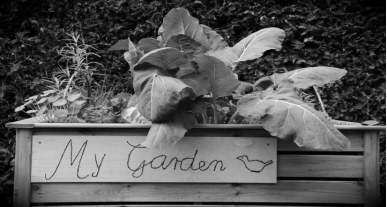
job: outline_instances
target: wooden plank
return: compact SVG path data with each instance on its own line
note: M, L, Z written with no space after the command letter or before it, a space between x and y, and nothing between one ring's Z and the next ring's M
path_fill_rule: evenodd
M117 129L113 130L105 129L49 129L39 129L34 129L34 135L56 136L59 135L77 136L81 135L88 136L126 136L124 137L133 136L143 136L144 141L148 132L148 128L140 129L136 128L132 129ZM199 136L212 137L272 137L267 131L263 130L242 130L230 129L228 130L224 129L220 130L212 129L194 129L187 133L186 137L195 137ZM357 131L342 131L344 135L350 139L351 143L351 147L344 152L362 152L364 143L363 136L363 132ZM312 152L317 151L322 152L326 152L326 150L318 150L310 148L299 147L291 140L282 140L278 139L278 152L289 152L293 151Z
M380 189L379 160L379 139L378 132L365 132L364 137L365 135L364 144L364 202L366 207L380 206Z
M228 137L188 137L180 141L175 145L160 150L154 149L149 149L139 146L145 138L141 136L124 137L120 136L72 136L42 136L34 135L33 142L32 169L32 182L165 182L176 183L180 182L191 183L275 183L277 178L277 138L252 138L246 137L242 138Z
M322 207L321 205L317 206L309 206L311 205L303 206L305 205L300 206L290 205L178 205L174 204L176 205L58 205L44 205L44 206L45 207ZM339 206L335 205L335 206L330 205L328 206L324 205L323 207L343 207L344 206ZM43 207L43 206L35 206L36 207Z
M278 177L290 177L313 178L363 178L363 156L354 156L332 155L288 155L284 154L282 155L278 155Z
M14 183L14 188L13 207L25 207L30 206L31 194L31 151L32 133L32 129L17 129L16 140L15 168Z
M156 184L123 183L121 184L114 183L100 184L80 183L82 184L66 183L59 183L33 184L32 199L32 203L52 203L97 202L137 202L155 202L159 203L166 202L220 202L224 203L228 202L259 203L282 203L287 204L298 203L313 204L311 203L328 204L363 204L363 189L362 182L348 181L289 181L279 180L277 184Z

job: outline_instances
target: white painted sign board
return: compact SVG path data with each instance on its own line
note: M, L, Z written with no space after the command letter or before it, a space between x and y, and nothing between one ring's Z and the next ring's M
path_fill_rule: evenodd
M62 136L36 135L33 138L32 155L32 176L31 181L43 183L50 182L126 182L199 183L276 183L277 177L277 138L229 137L185 137L181 140L177 144L161 150L144 148L139 144L145 140L145 136L133 136L129 137L119 136Z

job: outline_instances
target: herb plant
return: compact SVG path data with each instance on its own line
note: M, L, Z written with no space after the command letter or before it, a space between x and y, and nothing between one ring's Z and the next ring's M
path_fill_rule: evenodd
M312 147L318 149L344 150L350 146L349 140L345 137L326 119L322 113L305 103L299 95L299 91L313 86L315 88L339 79L347 72L338 68L323 67L306 68L282 74L277 74L258 80L254 85L238 81L234 72L239 62L256 59L262 56L266 50L280 50L282 42L285 37L285 32L277 28L266 28L249 35L231 48L223 38L209 27L202 25L183 8L174 8L165 16L157 38L146 38L139 41L137 47L129 40L121 40L109 50L127 50L124 55L129 64L133 77L133 85L136 94L139 98L138 109L145 118L152 122L148 135L142 145L151 148L162 148L174 144L183 137L185 133L197 123L198 117L206 124L209 119L207 105L211 106L213 124L219 124L219 116L222 111L221 103L226 101L235 102L232 97L239 99L236 111L229 122L232 122L238 113L245 117L258 119L271 134L282 139L292 138L299 146Z

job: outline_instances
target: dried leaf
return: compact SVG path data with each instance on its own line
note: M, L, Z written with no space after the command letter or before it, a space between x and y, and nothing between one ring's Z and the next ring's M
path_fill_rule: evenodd
M306 104L297 96L294 82L290 79L284 79L280 84L277 90L272 94L263 98L258 95L248 95L240 100L237 107L240 114L246 117L260 117L263 123L263 127L273 135L283 139L291 138L299 147L309 147L317 149L333 150L337 151L349 148L350 144L349 140L318 112Z

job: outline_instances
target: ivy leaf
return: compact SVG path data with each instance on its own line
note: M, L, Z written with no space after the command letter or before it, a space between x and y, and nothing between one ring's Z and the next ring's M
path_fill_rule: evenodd
M175 48L178 50L187 54L191 57L196 54L199 54L205 52L205 48L199 43L197 42L193 39L185 35L181 34L177 35L172 36L168 41L167 40L166 47L170 47Z
M337 68L330 67L318 66L319 67L314 67L299 69L284 73L275 73L270 76L271 79L274 84L275 85L279 84L283 79L289 78L294 81L297 88L306 89L314 85L320 86L320 87L324 85L338 80L344 76L347 72L346 70Z
M205 25L200 25L203 27L203 31L207 37L207 44L209 48L209 49L214 51L217 50L222 49L229 46L227 42L223 39L223 37L214 31L209 27Z
M237 89L240 83L235 77L232 71L221 61L217 58L205 55L201 55L193 59L198 65L200 73L208 77L210 81L210 91L213 95L213 98L216 99L220 97L232 95L230 94Z
M145 141L140 144L148 148L157 148L159 149L167 147L174 144L181 139L185 135L186 131L192 128L196 124L196 120L193 114L188 113L185 106L182 105L165 120L161 123L153 123L149 131Z
M169 48L163 48L151 51L143 56L134 67L138 65L146 62L163 69L166 70L175 69L179 67L181 65L185 64L189 61L186 54L177 50L178 49L167 47Z
M181 99L188 98L195 99L195 94L193 89L180 80L175 78L166 76L162 76L159 72L149 70L147 73L143 74L140 81L136 79L137 74L135 77L135 91L139 98L138 108L142 115L147 119L153 122L161 122L173 112L178 106Z
M249 117L259 117L263 123L263 127L272 135L284 139L291 138L299 147L309 147L317 149L332 150L338 151L349 148L350 144L349 140L318 112L306 104L297 96L294 81L290 79L284 79L279 85L277 90L272 94L263 98L259 96L249 95L241 99L238 103L237 109L242 116Z
M183 8L175 8L170 10L163 20L162 29L163 27L162 38L165 43L174 35L183 34L191 38L200 43L206 42L207 38L203 31L203 27L199 25L199 21L195 18L191 16L187 10Z
M152 38L143 38L145 39L141 39L138 43L138 46L140 50L144 51L145 54L148 53L153 50L159 49L161 48L160 43L160 41L156 39Z
M191 74L182 78L181 81L192 88L197 96L205 95L209 93L210 86L210 82L208 78L205 76L201 74Z
M243 61L252 60L261 57L265 51L272 49L279 51L282 47L281 45L285 37L285 33L284 30L276 28L265 28L254 33L245 38L232 47L226 47L222 49L214 51L209 51L208 54L209 55L216 57L222 60L228 67L234 68L239 62Z

